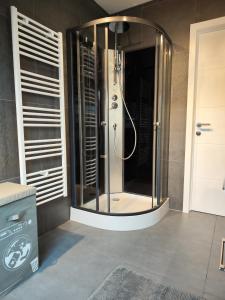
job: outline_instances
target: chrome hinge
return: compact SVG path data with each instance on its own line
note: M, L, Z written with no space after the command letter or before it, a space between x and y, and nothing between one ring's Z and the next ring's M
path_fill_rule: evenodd
M160 126L160 122L154 122L153 124L154 128L159 128Z

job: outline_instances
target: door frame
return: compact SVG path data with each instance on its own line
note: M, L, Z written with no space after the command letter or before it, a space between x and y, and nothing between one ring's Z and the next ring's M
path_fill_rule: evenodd
M183 212L187 213L191 210L192 192L192 182L194 167L194 137L195 125L196 95L196 84L197 72L198 50L199 45L198 42L200 34L212 31L220 30L223 26L225 30L225 17L222 17L214 19L193 24L191 24L190 29L190 35L189 58L188 83L187 107L186 120L186 127L185 150L185 155L184 178L183 205Z

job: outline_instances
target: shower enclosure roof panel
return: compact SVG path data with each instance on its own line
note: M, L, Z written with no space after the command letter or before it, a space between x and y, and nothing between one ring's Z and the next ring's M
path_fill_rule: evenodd
M123 10L128 9L132 7L140 5L150 1L142 0L122 0L124 1L118 0L113 0L115 1L107 0L95 0L96 3L104 9L107 13L112 14Z

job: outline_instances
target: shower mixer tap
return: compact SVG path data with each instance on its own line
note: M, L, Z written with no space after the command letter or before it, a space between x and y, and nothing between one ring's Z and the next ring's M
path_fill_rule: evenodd
M113 109L117 109L118 107L118 103L114 102L113 101L111 108Z
M119 98L118 97L116 94L112 96L112 100L115 101Z

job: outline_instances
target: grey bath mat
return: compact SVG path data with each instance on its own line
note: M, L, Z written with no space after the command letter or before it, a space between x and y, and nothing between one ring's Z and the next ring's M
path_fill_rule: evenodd
M152 280L124 267L120 266L113 271L104 281L96 291L90 296L89 300L162 300L202 300L205 298L195 296L178 290L174 288L153 282Z

